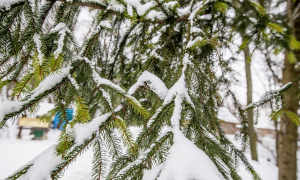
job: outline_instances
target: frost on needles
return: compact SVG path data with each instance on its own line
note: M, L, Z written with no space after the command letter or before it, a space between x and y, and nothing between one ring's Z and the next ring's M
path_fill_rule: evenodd
M66 124L56 143L12 174L8 179L59 179L70 164L88 148L93 148L94 155L92 173L94 179L143 179L147 180L162 179L231 179L236 180L241 179L236 170L238 164L242 164L252 174L254 179L260 179L245 157L242 150L237 149L226 137L217 118L217 111L220 105L220 97L217 91L220 80L215 73L219 67L222 71L224 79L229 67L223 58L222 53L228 46L231 36L239 26L238 19L227 11L242 11L227 0L185 1L149 0L43 0L39 1L27 0L6 1L0 2L0 80L0 88L14 84L11 95L13 101L0 103L0 128L21 115L34 113L39 103L50 97L55 100L55 107L42 117L42 121L49 121L56 112ZM73 33L77 20L78 14L83 7L95 12L93 25L82 46L79 46ZM258 33L271 30L266 26L257 26L257 22L268 24L271 20L259 13L258 5L246 0L247 8L242 12L252 11L256 12L258 20L248 24L250 33L255 37ZM241 111L242 123L242 138L245 150L248 140L247 121ZM71 122L64 111L70 107L76 107L74 118ZM140 127L141 131L135 140L128 126ZM282 40L283 34L274 31L271 35ZM238 109L243 109L236 102Z

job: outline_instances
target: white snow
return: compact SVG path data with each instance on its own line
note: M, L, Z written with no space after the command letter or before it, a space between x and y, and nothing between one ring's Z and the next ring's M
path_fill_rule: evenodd
M150 56L153 57L154 57L162 61L163 61L163 59L160 55L156 53L156 49L154 49L150 52ZM155 39L153 38L152 40L154 41L155 40L159 41L159 38Z
M195 27L191 27L191 33L205 33L199 28Z
M70 124L67 124L66 129L66 134L68 135L72 134L73 130Z
M163 107L159 107L156 111L154 115L150 118L147 124L148 127L150 127L150 126L155 119L156 117L157 119L158 114L161 112L162 108Z
M139 16L143 16L149 9L155 6L155 3L152 1L145 4L141 4L140 0L125 0L125 2L129 3L131 5L136 8L137 13Z
M260 116L257 122L257 124L255 124L255 128L266 129L275 130L274 120L273 122L270 118L271 117L265 116Z
M168 92L163 104L164 105L168 104L175 96L174 103L175 105L171 119L171 126L168 131L172 131L174 135L173 140L174 144L170 148L169 154L165 162L157 166L150 170L145 170L143 180L154 180L156 179L161 180L170 179L174 180L193 179L207 179L222 180L224 179L211 159L201 150L184 136L180 129L179 122L181 118L182 104L184 98L192 104L187 90L185 86L185 72L187 65L191 63L187 54L186 54L184 58L184 66L182 70L182 74L180 78L172 87ZM156 112L156 114L152 117L156 117L161 110L160 107ZM148 124L154 121L151 119Z
M76 90L79 90L79 86L74 78L69 74L68 73L68 78L73 86L74 86Z
M245 155L248 160L253 167L255 171L259 174L262 180L274 180L278 179L278 168L276 165L276 158L272 152L275 152L275 139L274 139L266 137L261 140L264 143L257 143L258 158L259 162L251 160L251 158L250 149L247 150ZM253 180L252 176L249 172L245 170L243 166L240 166L237 170L239 174L242 178L244 180ZM229 139L236 147L241 148L241 143L235 139L234 135L226 135ZM298 176L297 180L300 180L299 171L299 169L297 175ZM298 160L298 169L300 164Z
M287 83L280 88L279 89L278 91L282 91L284 89L288 86L292 85L294 83L291 82L289 82Z
M188 64L192 64L189 59L188 54L185 54L184 59L183 57L184 65L184 66L182 70L182 74L178 81L170 88L167 94L167 95L164 100L163 105L165 105L172 101L174 98L174 96L181 96L194 107L194 105L192 102L188 93L188 90L186 89L185 76L185 71L187 67Z
M61 22L61 23L58 24L53 28L49 31L49 34L59 31L66 27L66 24Z
M189 41L186 47L189 48L190 48L201 41L202 39L202 37L198 36L196 39L192 40Z
M212 19L212 15L210 14L207 14L200 16L199 20L200 19L204 20L208 20Z
M292 84L292 82L288 82L290 83L287 83L280 88L274 91L271 91L266 94L260 99L256 102L252 103L248 105L247 105L245 109L247 109L251 107L257 107L263 104L273 98L279 95L280 94L280 90L281 91Z
M240 123L238 119L230 112L228 108L224 107L220 107L218 113L218 118L223 121L233 123Z
M146 18L151 20L154 21L155 19L162 20L163 20L167 18L165 14L160 11L152 10L151 11L147 13Z
M7 8L9 8L12 3L15 3L21 0L1 0L0 3L0 7L3 6Z
M132 7L128 2L127 4L127 10L128 14L132 17L133 15L133 11Z
M2 122L6 114L8 114L12 112L20 110L24 102L12 101L7 101L9 100L5 101L4 101L0 103L0 123Z
M61 23L57 24L53 29L51 29L49 33L53 33L54 32L59 31L58 33L60 36L57 42L57 46L58 46L56 50L54 52L55 59L59 58L58 57L62 52L62 50L64 46L64 40L67 32L70 33L72 32L68 29L68 28L65 23Z
M103 27L103 28L112 29L112 27L109 21L107 20L103 20L105 21L101 21L99 25Z
M99 127L103 122L107 120L111 114L112 113L108 113L101 116L94 118L91 122L83 124L78 124L74 125L75 137L76 146L77 145L79 145L83 143L85 139L90 137Z
M109 80L106 79L101 77L100 76L93 68L90 61L86 58L84 58L85 60L90 66L93 70L92 76L94 80L98 87L100 87L102 85L106 85L111 87L123 94L126 98L131 99L133 101L135 101L135 104L141 107L143 107L142 106L139 101L138 101L118 85L115 84ZM109 97L110 96L106 93L107 94L103 94L107 97ZM110 105L110 98L106 98L106 100L109 100Z
M28 101L32 100L33 99L37 96L49 89L50 89L55 85L60 82L61 82L62 79L68 75L71 68L71 66L66 66L68 67L64 68L61 69L57 72L47 77L41 82L40 83L37 88L36 88L31 92L33 93Z
M8 114L12 112L20 110L21 107L25 104L29 102L35 98L39 95L50 89L55 85L60 82L61 82L62 79L68 75L71 68L71 66L68 66L68 67L60 69L60 72L57 72L47 77L33 90L31 95L29 99L26 101L20 101L22 102L14 101L5 101L0 103L0 122L2 121L6 114Z
M126 91L119 86L115 84L109 80L106 79L101 77L100 76L94 69L92 75L92 76L94 80L98 87L103 84L109 86L110 86L119 91L123 93L126 93Z
M183 8L177 8L178 15L181 16L188 15L190 12L190 6L187 6Z
M177 82L169 89L165 98L164 99L163 106L165 106L171 102L174 98L175 104L175 107L173 115L171 118L172 126L178 126L179 128L179 122L181 109L181 104L184 98L193 108L195 107L188 93L188 90L186 89L185 76L185 71L187 67L187 65L192 65L192 63L190 62L188 54L185 54L183 61L184 67L183 67L181 76ZM162 109L162 107L159 107L156 111L156 112L150 119L147 124L148 128L160 112Z
M48 140L40 141L36 141L30 140L34 135L29 135L30 131L26 129L22 131L22 139L17 141L16 137L18 132L16 124L15 124L9 128L9 131L0 132L0 179L6 178L18 169L18 168L34 158L35 156L43 151L53 144L54 144L58 137L60 131L56 130L50 130L47 135ZM259 162L253 161L251 159L250 152L246 151L246 157L257 172L261 176L262 180L273 180L278 179L278 169L275 164L275 159L270 156L270 151L266 147L275 149L275 143L271 143L276 140L269 138L265 140L271 142L262 146L259 142L257 145L258 148ZM93 158L93 152L91 148L77 158L75 162L70 165L61 179L64 180L70 180L91 179L92 175L91 171L92 167L91 163ZM237 169L243 180L252 180L251 174L245 170L243 166ZM135 137L140 132L140 128L129 127ZM237 146L241 144L235 140L233 135L227 135L232 142ZM158 174L161 168L163 168L155 166L156 172L153 168L151 171L155 175ZM145 176L149 177L149 171L145 171L144 177ZM10 139L5 135L9 133ZM300 180L299 177L300 173L298 171L298 180ZM180 146L177 151L182 150ZM298 165L300 166L300 161L298 161ZM174 159L175 161L180 159Z
M36 33L33 37L34 43L35 41L37 51L38 53L39 65L42 65L43 61L44 54L43 56L41 49L42 44L40 40L40 36L37 34Z
M43 103L39 103L40 108L38 110L35 114L34 112L34 117L39 116L41 116L45 114L50 110L54 108L56 106L52 103L41 102ZM31 117L33 116L28 116Z
M198 14L200 9L203 8L202 4L204 3L201 1L199 2L198 2L193 6L193 10L190 14L189 19L191 22L191 24L193 24L193 20Z
M170 149L170 152L166 161L162 165L157 166L150 170L145 170L143 180L154 180L160 171L159 178L158 176L157 180L163 180L170 179L174 180L201 179L206 180L210 179L215 180L223 180L224 178L220 173L217 168L208 156L201 150L197 147L190 141L180 132L174 134L174 143Z
M156 178L159 174L164 166L164 163L158 165L153 167L152 169L148 170L144 170L143 175L144 173L143 179L141 180L151 180Z
M176 5L179 3L176 1L170 1L168 2L164 2L164 4L163 4L166 8L170 8L171 9Z
M123 13L125 9L124 5L119 3L119 2L112 0L113 1L109 1L109 6L108 4L107 10L113 9L111 10L116 11L120 13Z
M145 85L145 83L149 86L150 90L157 94L159 98L163 100L166 96L168 92L168 90L163 81L155 75L151 73L146 70L140 75L137 81L128 91L129 94L132 95L134 94L137 89L141 86Z
M55 149L56 145L53 145L48 148L42 153L35 158L34 157L33 164L32 166L31 166L23 179L26 180L48 179L51 179L50 175L52 170L59 164L63 162L61 156L57 156L56 154L56 150Z
M114 108L112 106L110 95L104 90L100 88L99 89L102 93L102 95L105 99L106 101L109 105L110 109Z
M84 41L91 29L93 24L93 20L97 12L96 10L92 11L90 11L90 9L86 7L81 7L80 13L79 13L76 25L75 26L73 31L74 35L77 40L79 45L82 45Z

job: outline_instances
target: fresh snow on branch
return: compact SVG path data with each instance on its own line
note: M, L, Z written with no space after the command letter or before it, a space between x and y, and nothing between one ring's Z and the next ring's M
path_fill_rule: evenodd
M146 18L151 20L154 21L155 19L162 20L166 19L167 18L165 14L163 12L154 10L151 10L151 11L147 13Z
M40 36L37 34L36 33L33 37L34 43L35 41L37 51L38 53L39 65L42 65L43 61L44 54L43 56L41 49L42 44L40 40Z
M209 180L207 179L216 180L225 180L222 176L215 165L207 155L195 145L190 141L178 130L173 139L174 143L170 149L169 154L165 162L157 166L156 166L149 170L144 170L143 180L163 180L168 179L177 180L194 179L198 179Z
M185 71L188 65L192 63L188 60L189 56L186 54L183 61L184 62L184 66L182 70L182 74L180 78L173 86L168 92L163 104L165 105L169 103L175 96L174 103L175 105L171 119L171 123L172 127L168 131L172 131L174 135L173 140L174 144L170 148L169 154L165 162L155 167L150 170L144 170L143 180L159 180L170 179L174 180L191 179L207 179L222 180L224 179L216 166L206 154L184 136L180 129L180 122L182 109L182 105L184 98L192 104L191 100L188 94L188 91L185 86ZM153 118L162 110L159 108ZM151 121L150 119L148 126ZM138 158L141 159L143 156Z
M57 156L56 153L56 147L57 146L53 145L51 146L39 155L33 159L30 163L31 164L32 163L33 164L25 175L23 179L24 180L28 180L47 179L51 179L50 175L52 170L55 169L56 166L63 162L61 156Z
M6 8L9 8L11 4L21 1L22 0L1 0L0 3L0 7L3 6Z
M194 108L194 105L188 93L188 91L186 88L185 75L185 71L187 67L187 66L192 64L190 60L189 59L189 55L187 54L186 53L183 59L183 65L184 65L182 70L182 74L178 81L170 88L163 103L165 105L172 101L175 98L173 97L180 96L181 98L185 98L185 100L191 104Z
M79 90L79 86L74 78L69 74L68 73L68 78L71 83L75 88L77 90Z
M108 2L108 7L105 9L110 10L112 10L117 12L122 13L124 12L125 8L123 4L119 4L116 0L112 0Z
M0 103L0 123L2 122L6 114L13 113L11 112L19 111L24 103L25 102L11 101L5 101Z
M54 52L55 59L57 59L60 53L61 55L62 51L62 50L64 46L64 40L67 32L70 33L72 32L68 29L68 28L65 23L61 23L57 24L53 29L51 29L49 33L53 33L58 31L58 33L60 36L60 37L57 42L57 46L58 46L56 50Z
M163 100L166 96L168 92L168 90L163 81L155 75L151 73L146 70L140 76L137 81L128 91L128 92L130 95L134 94L137 89L141 86L145 85L146 84L149 86L150 90L157 94L159 98Z
M199 43L200 41L201 43L202 37L198 36L196 39L192 40L189 41L186 47L189 48L190 48Z
M137 13L139 16L143 16L148 10L155 6L156 3L153 1L149 2L145 4L141 4L140 0L125 0L126 2L136 8L137 12ZM133 12L129 9L128 13L129 12L131 12L129 11Z
M67 77L71 68L71 66L67 66L66 68L63 68L59 70L54 74L50 75L43 80L32 92L33 93L29 99L28 102L33 99L39 95L43 93L47 90L52 88L52 87L61 82L63 78Z
M291 87L293 83L292 82L288 82L290 83L287 83L279 89L275 91L272 91L263 96L261 99L254 103L252 103L246 106L245 110L249 110L247 109L258 107L264 104L274 98L281 94L281 93L285 91Z
M17 102L19 101L7 101L0 103L0 122L4 120L5 115L18 111L22 108L22 106L36 98L38 96L42 94L46 91L50 89L54 86L62 81L62 79L68 75L71 68L71 66L68 66L68 67L60 69L59 71L54 74L50 75L47 77L32 91L29 99L25 101Z
M103 115L98 117L94 118L91 122L83 124L78 124L74 125L75 137L75 141L76 145L79 145L83 143L85 139L89 138L94 132L98 130L100 125L108 119L111 115L111 113L107 113Z
M101 21L99 25L100 26L107 29L112 29L112 27L109 21L107 20L103 20L105 21Z
M199 28L195 27L191 27L191 33L203 33L204 35L204 32Z
M175 98L175 107L176 109L176 105L181 108L181 104L184 98L194 109L195 107L188 93L188 91L186 88L185 75L185 71L187 67L187 66L192 64L190 60L189 59L189 55L187 54L184 55L183 62L184 66L182 70L182 74L178 81L168 90L166 95L164 99L163 106L165 106L174 100L174 96ZM156 118L161 111L162 109L162 107L161 107L157 109L155 114L151 117L147 124L148 128ZM180 110L181 113L181 109L177 109L179 110L174 110L174 112ZM172 119L171 117L171 122L173 122ZM172 118L174 115L173 113L173 115ZM176 124L171 124L174 125Z
M110 109L114 108L113 107L112 105L110 96L104 89L100 88L99 89L102 93L103 98L108 102Z
M139 106L139 107L143 107L142 106L139 101L138 101L128 93L122 88L118 85L115 84L109 80L101 77L96 71L94 68L92 63L88 58L84 57L83 59L89 64L93 72L92 73L92 77L94 81L97 85L99 88L101 85L105 85L110 87L121 93L127 98L135 102L135 104ZM106 93L104 93L106 100L108 100L108 102L111 106L111 102L108 94ZM104 92L101 88L99 89L103 92Z
M187 6L183 8L177 8L178 15L181 17L182 16L184 16L190 14L190 6Z

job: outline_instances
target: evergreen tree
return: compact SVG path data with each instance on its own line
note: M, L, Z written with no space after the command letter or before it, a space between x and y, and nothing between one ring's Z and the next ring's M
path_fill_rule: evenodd
M228 88L228 94L232 95L242 119L241 137L243 144L242 150L238 149L226 138L216 114L222 100L217 92L220 83L227 83L225 75L230 69L221 52L232 45L231 38L242 28L247 28L243 37L246 41L242 42L241 49L251 42L257 45L268 42L273 44L274 49L279 47L289 52L292 46L298 46L298 41L283 31L282 27L272 21L259 4L251 1L243 1L240 7L234 6L231 1L219 0L196 1L140 0L36 0L21 0L2 7L0 11L0 41L1 88L15 82L12 92L13 101L1 105L0 114L0 127L4 127L9 120L17 118L20 114L33 113L39 108L38 103L52 95L55 101L55 108L41 118L47 123L56 111L60 115L60 119L66 123L57 143L15 172L7 179L17 179L21 177L28 179L56 179L62 176L66 167L88 148L93 147L93 179L153 179L157 178L186 179L241 179L235 170L241 162L255 179L260 179L243 154L248 144L248 125L241 106ZM97 12L92 29L81 48L72 33L81 7L87 7ZM75 118L70 122L64 110L71 106L76 106ZM128 126L139 126L142 130L135 140ZM223 72L221 77L216 76L217 68ZM243 18L248 19L248 24L240 23ZM253 17L246 16L252 11ZM234 13L242 16L233 16Z

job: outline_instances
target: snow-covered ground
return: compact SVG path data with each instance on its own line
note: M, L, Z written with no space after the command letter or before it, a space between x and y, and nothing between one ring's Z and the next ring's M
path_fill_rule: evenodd
M0 132L0 179L3 179L10 175L17 169L32 159L37 155L42 152L47 148L55 143L57 139L59 134L59 130L50 130L47 135L48 140L38 141L30 140L34 135L29 135L30 131L28 130L23 130L22 135L23 136L21 140L16 139L18 131L15 124L8 129L4 132ZM278 176L278 169L275 164L275 158L272 152L272 147L274 147L274 140L270 138L263 138L262 141L264 145L258 144L259 162L251 161L250 162L254 167L263 180L276 180ZM77 158L76 162L70 165L66 171L62 179L65 180L82 180L91 179L91 173L92 165L91 165L93 154L92 149L90 149L84 153L84 154ZM241 166L238 171L241 176L243 180L251 180L252 178L250 174ZM233 141L236 146L239 146L239 142L235 141L233 135L228 135L229 139ZM246 154L247 158L250 159L250 155ZM135 131L139 129L131 128Z
M29 135L31 130L22 129L22 140L16 139L18 131L16 128L16 124L12 126L4 132L2 130L0 133L0 180L5 179L14 172L20 167L31 160L36 156L55 143L58 138L60 131L58 130L50 130L47 135L48 140L31 140L33 137L33 135ZM91 175L90 171L92 167L91 164L93 153L91 149L90 149L84 153L84 154L77 158L76 162L70 165L63 178L63 180L82 180L91 179Z

